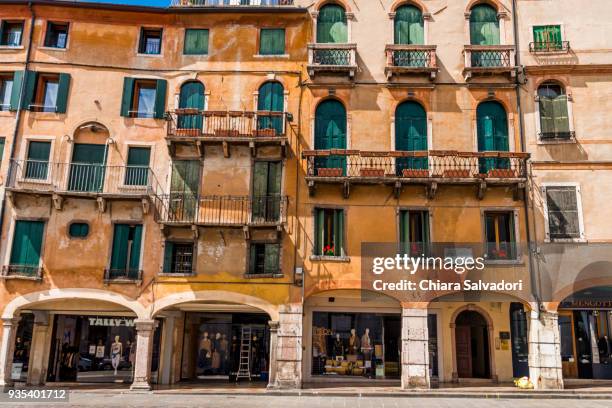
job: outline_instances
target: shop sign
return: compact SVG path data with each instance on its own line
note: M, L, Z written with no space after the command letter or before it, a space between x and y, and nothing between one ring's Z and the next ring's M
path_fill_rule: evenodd
M572 300L574 301L561 302L560 307L558 308L569 309L612 309L612 300Z
M92 326L118 327L121 326L130 327L134 327L134 319L126 318L100 317L89 317L89 325Z

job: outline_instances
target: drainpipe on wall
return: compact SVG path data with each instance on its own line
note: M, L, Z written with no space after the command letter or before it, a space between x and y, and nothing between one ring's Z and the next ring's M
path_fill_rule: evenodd
M24 67L24 74L21 82L14 129L12 141L10 147L10 151L8 156L9 160L6 182L10 181L12 176L12 167L11 163L14 159L15 146L16 146L22 114L22 102L25 96L26 72L27 74L29 66L33 33L36 16L32 6L32 2L28 2L28 7L30 11L31 15L28 43L26 51L26 57ZM1 236L3 229L5 215L6 189L6 184L3 193L0 211L0 236Z

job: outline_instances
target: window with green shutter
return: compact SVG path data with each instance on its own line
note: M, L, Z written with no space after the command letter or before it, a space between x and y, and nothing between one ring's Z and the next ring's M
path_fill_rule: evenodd
M167 87L167 80L156 80L129 78L124 78L123 93L120 113L122 117L163 119L165 115Z
M478 105L477 110L477 140L479 152L494 151L501 151L505 152L509 151L508 123L505 109L498 101L485 101ZM479 170L480 174L488 174L491 170L506 169L510 169L510 163L508 158L487 157L483 158L479 158Z
M260 42L259 55L281 55L285 54L285 29L260 29Z
M111 279L138 279L140 276L141 252L142 242L142 225L120 224L115 224L114 231L109 275L107 276Z
M540 119L540 138L543 140L555 140L553 139L568 140L573 136L569 126L568 101L564 88L559 84L552 82L547 82L538 87L538 100Z
M29 110L39 112L66 113L67 107L67 103L71 80L70 74L64 73L44 73L31 71L27 71L25 78L25 92L22 107ZM16 106L18 98L18 93L13 99L12 106Z
M273 275L281 273L280 264L280 253L281 245L278 243L251 243L250 247L249 262L249 275Z
M394 44L424 44L424 22L422 12L417 7L410 5L399 7L396 11L394 19Z
M7 111L11 110L11 98L13 93L14 81L14 75L10 73L0 73L0 111Z
M395 113L395 147L397 151L428 151L427 134L427 118L425 109L419 103L412 101L406 101L398 106ZM414 170L428 170L428 161L427 157L398 157L396 160L396 174L399 176L414 176L420 174Z
M184 47L184 51L183 51L185 55L208 55L209 39L209 29L186 29L185 32Z
M536 51L544 52L545 51L558 51L563 49L563 43L561 33L561 25L546 25L544 26L533 26L533 39L534 43L533 48Z
M165 241L163 273L176 274L193 274L194 249L194 243L177 242Z
M568 239L575 239L581 237L580 219L578 203L577 188L574 186L548 186L545 188L548 223L548 235L551 240Z
M268 81L259 88L257 108L258 112L258 130L266 130L264 129L274 130L274 135L280 135L284 133L284 116L275 114L273 112L284 112L284 89L281 83L274 81Z
M282 162L278 161L256 161L254 165L253 186L253 200L252 209L253 213L252 218L252 222L278 222L280 218Z
M38 275L39 269L44 227L44 222L40 221L34 221L16 220L15 225L10 261L9 273L11 274L34 277Z
M126 170L124 182L125 186L146 186L148 183L150 157L151 149L148 147L128 147L128 154Z
M348 31L347 20L345 11L341 6L333 4L328 4L320 8L317 20L317 43L348 43Z
M500 38L499 21L496 10L491 6L484 4L479 4L472 8L470 14L470 40L472 45L500 45Z
M319 104L315 113L315 149L319 150L338 149L346 149L347 119L346 109L340 101L333 99L328 99ZM327 171L322 169L335 169L343 175L346 175L346 156L337 156L320 157L315 157L315 165L318 175L322 175Z
M429 212L422 210L402 210L400 213L400 249L402 253L411 256L419 257L422 255L427 255L429 244Z
M51 142L33 141L29 141L28 146L27 157L25 169L25 176L27 179L46 180L48 176L49 160L50 154Z
M340 257L345 256L344 239L344 210L340 209L320 209L315 209L315 255Z

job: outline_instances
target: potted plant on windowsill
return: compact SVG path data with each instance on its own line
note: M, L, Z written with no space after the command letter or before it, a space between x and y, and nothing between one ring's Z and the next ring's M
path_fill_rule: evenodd
M323 255L326 256L335 256L335 247L332 245L326 245L323 249Z

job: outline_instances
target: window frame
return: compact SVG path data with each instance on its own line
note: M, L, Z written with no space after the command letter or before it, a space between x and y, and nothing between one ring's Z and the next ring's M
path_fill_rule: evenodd
M535 131L536 143L540 145L553 144L575 144L577 141L574 123L573 106L573 98L570 87L564 83L555 79L547 79L537 84L534 90L534 107ZM540 103L540 96L538 95L539 89L548 83L555 83L561 87L565 94L567 103L568 125L570 135L567 139L557 138L545 139L541 138L542 131Z
M69 239L82 240L84 240L88 238L91 234L91 224L87 221L78 219L74 219L67 225L66 232L66 233ZM73 236L70 231L71 227L75 224L84 224L88 226L88 230L86 235L84 236Z
M25 31L25 20L15 19L6 19L0 20L0 48L9 49L23 49L23 39ZM7 44L2 44L2 39L5 34L5 24L21 24L21 31L19 44L15 45Z
M182 50L183 56L188 56L192 57L197 56L209 56L210 54L211 35L212 29L205 27L189 27L184 29L183 38L183 46ZM189 31L208 31L208 38L207 42L206 53L186 53L186 46L187 32Z
M313 243L310 260L315 261L322 261L350 262L350 258L348 250L347 229L348 211L346 207L340 206L318 206L314 205L312 209L312 219ZM320 210L326 210L343 211L343 227L341 232L342 240L342 249L344 253L337 255L329 256L331 255L317 254L317 237L318 233L317 228L317 212Z
M3 265L7 266L11 265L10 261L12 256L14 239L15 239L15 234L16 226L18 221L28 221L43 222L43 228L38 268L39 268L41 277L32 277L20 275L14 275L4 276L4 279L14 279L33 280L37 281L42 279L43 259L45 255L45 240L49 219L45 217L25 217L15 216L12 221L9 228L8 235L7 249L5 252Z
M70 32L71 23L69 21L53 20L47 20L45 25L44 36L42 40L42 46L40 47L49 50L53 50L64 51L69 48ZM49 36L51 27L55 25L56 26L65 26L66 38L64 47L60 47L51 45L48 45Z
M131 118L150 119L155 119L155 102L157 98L157 84L156 80L152 79L134 79L134 87L132 97L131 108L129 112ZM155 93L153 101L152 111L148 114L141 117L139 108L140 98L139 92L142 87L146 89L151 87ZM143 85L147 85L145 88Z
M60 90L60 74L58 73L37 72L36 82L34 96L31 104L29 104L28 108L31 112L48 113L57 113L57 107ZM46 91L47 93L46 85L52 82L57 83L57 91L55 97L56 102L54 107L53 105L48 107L44 105L44 101L46 98Z
M168 238L163 241L162 248L162 258L161 267L158 275L168 277L188 277L197 275L198 242L197 240L182 239L178 239ZM193 253L192 254L192 258L191 273L177 273L169 272L165 271L165 256L166 248L168 243L186 245L191 245Z
M5 89L5 84L9 81L12 83L11 88L11 92L8 93L8 99L9 105L4 105L0 104L0 112L7 112L11 111L11 100L15 83L14 79L15 77L15 72L6 71L0 72L0 89ZM2 102L1 98L0 102Z
M540 184L540 190L542 194L543 201L543 207L545 230L545 243L582 243L587 242L584 225L584 217L582 204L581 189L580 183L576 182L546 182ZM576 197L578 217L580 236L580 238L560 238L550 239L550 233L549 217L548 206L548 202L546 198L546 189L552 187L574 187L576 192Z
M282 270L283 252L283 246L282 239L255 239L248 241L247 248L245 278L276 278L285 277ZM265 246L264 249L264 269L263 273L251 273L251 250L253 245L278 245L279 250L278 257L278 268L275 272L269 273L265 273Z
M144 260L145 240L147 228L143 219L137 220L118 219L116 220L112 220L111 225L111 232L108 247L108 252L107 256L106 269L109 273L109 281L127 281L132 282L136 280L128 277L118 278L110 278L110 273L112 269L112 263L113 249L115 241L116 225L141 226L141 243L139 253L139 266L137 271L139 276L141 271L144 273ZM129 262L133 258L127 259L128 263L127 268L125 271L128 275L130 270Z
M163 37L164 31L163 27L159 27L141 26L139 32L139 39L137 43L137 56L154 57L158 57L163 56ZM147 32L150 33L156 31L159 33L159 49L157 53L150 53L146 52L147 46Z
M52 164L54 159L55 136L36 136L34 137L27 137L22 140L21 152L21 163L27 164L29 154L30 142L50 142L50 150L48 162L47 177L44 179L34 179L26 177L26 166L24 165L19 176L21 177L20 181L30 182L34 182L38 184L49 184L51 183L53 168Z
M486 215L489 213L507 213L512 214L512 220L514 232L515 256L514 258L502 259L491 259L485 258L485 264L523 264L523 253L519 244L521 240L520 231L520 216L519 209L511 207L485 207L481 209L481 223L483 250L484 248L483 255L486 255L486 246L488 242L487 238L486 223Z
M434 241L433 240L432 231L433 233L433 215L431 209L428 207L398 207L396 211L397 229L397 245L398 253L402 253L401 230L402 227L401 222L402 212L423 212L427 213L427 220L428 224L427 226L428 240L427 245L430 251L431 250L431 246Z
M256 57L265 58L287 58L290 56L287 52L287 32L286 27L275 27L265 26L258 29L257 46L257 52ZM283 32L283 48L282 53L261 53L262 39L262 33L265 31L280 31L281 29Z
M129 162L129 153L131 148L136 148L149 149L149 163L148 168L151 169L151 164L154 154L154 143L130 143L129 141L125 143L124 151L125 163L120 184L120 188L129 189L146 189L151 182L149 174L147 181L147 184L143 185L135 184L126 184Z

